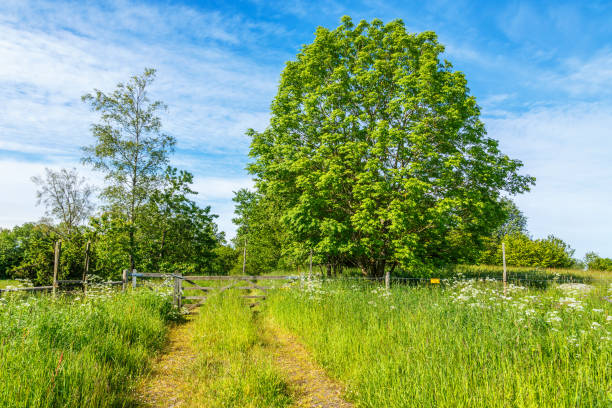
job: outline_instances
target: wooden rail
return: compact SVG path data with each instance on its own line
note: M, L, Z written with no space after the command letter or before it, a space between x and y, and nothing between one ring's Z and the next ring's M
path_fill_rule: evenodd
M16 288L12 288L0 289L0 293L9 292L13 292L24 291L28 292L29 291L37 291L52 290L54 286L42 286L38 287L30 287Z
M0 293L15 292L27 292L44 291L48 290L52 291L54 288L59 289L60 285L85 285L90 282L85 281L85 282L78 280L58 280L57 285L29 287L9 288L0 289ZM94 285L121 285L124 281L108 281L104 282L98 282L92 284Z
M249 281L254 280L296 280L300 278L297 276L285 276L263 275L259 276L241 275L234 275L236 276L228 275L221 276L185 276L181 278L188 280L206 280L204 281L226 280Z

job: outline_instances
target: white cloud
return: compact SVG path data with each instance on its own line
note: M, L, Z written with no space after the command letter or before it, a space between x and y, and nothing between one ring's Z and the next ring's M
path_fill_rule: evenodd
M612 90L610 84L612 81L612 50L607 48L585 60L577 59L570 59L565 62L565 68L563 73L551 75L549 79L560 88L564 90L573 96L584 97L594 96L600 99L605 96L612 96Z
M0 225L6 227L40 218L44 210L34 206L35 188L29 178L43 172L45 167L79 167L80 147L93 143L88 126L97 119L80 100L80 96L96 88L110 92L117 83L141 72L144 67L158 68L158 77L151 89L151 98L163 100L170 108L162 117L165 131L177 137L179 153L173 160L174 165L183 165L195 175L198 204L212 206L212 212L219 214L218 224L231 237L235 228L231 222L233 212L232 191L253 185L248 177L239 177L246 163L249 140L244 134L247 128L263 129L267 125L269 104L275 92L280 66L267 66L261 58L272 54L258 42L266 35L284 35L284 28L273 24L253 22L239 16L197 11L193 8L178 6L160 7L117 0L104 7L68 2L6 2L0 5L0 143L0 184L4 187L0 202ZM101 174L81 171L100 183Z
M0 141L5 149L21 152L39 149L37 154L49 154L49 149L68 151L74 156L79 155L77 147L89 143L89 124L96 119L80 101L80 96L94 88L111 91L116 83L142 71L145 66L158 68L158 79L151 89L152 98L161 99L169 105L168 114L164 116L165 129L179 138L179 147L201 151L216 150L245 152L249 145L243 131L249 127L263 127L267 121L267 110L275 91L279 67L268 67L234 51L231 46L239 42L247 49L257 46L251 42L265 30L277 30L275 26L251 24L215 13L202 13L186 7L171 7L161 10L152 6L126 4L120 8L76 7L62 3L45 10L10 9L0 21L0 101Z
M553 234L565 240L577 250L576 255L581 256L589 250L595 250L603 254L612 255L612 243L609 239L612 216L612 191L609 184L612 179L612 169L609 165L612 146L610 131L612 127L611 106L606 104L584 104L555 108L541 108L522 114L508 114L503 119L484 119L490 135L500 141L502 151L524 162L524 172L537 177L536 185L531 192L517 198L517 202L529 218L529 229L537 237Z
M243 188L253 188L254 183L250 177L234 178L208 177L199 177L195 179L193 187L194 191L197 191L201 200L207 201L223 199L224 200L231 200L234 195L233 192Z

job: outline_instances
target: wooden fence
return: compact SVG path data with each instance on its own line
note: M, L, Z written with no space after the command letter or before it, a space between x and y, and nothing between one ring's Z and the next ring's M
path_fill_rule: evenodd
M202 305L213 291L220 293L230 289L243 290L258 290L264 294L249 294L241 295L242 298L260 300L266 299L267 291L285 286L301 277L297 276L282 276L278 275L256 276L239 275L235 276L185 276L179 274L146 273L130 272L126 268L122 274L122 280L118 281L96 282L96 285L121 285L124 292L130 285L134 289L147 285L138 282L138 278L161 278L173 280L173 304L180 309L184 306L190 310ZM86 274L83 280L57 280L57 274L54 274L53 285L47 286L0 289L0 294L10 292L24 292L51 291L54 296L59 289L81 287L86 292L88 283ZM227 285L215 286L202 286L202 281L226 281ZM287 281L282 286L274 286L259 284L259 281ZM185 290L197 291L198 295L184 296ZM183 304L184 300L197 302ZM184 282L188 283L192 286L185 286ZM250 304L254 307L258 302Z

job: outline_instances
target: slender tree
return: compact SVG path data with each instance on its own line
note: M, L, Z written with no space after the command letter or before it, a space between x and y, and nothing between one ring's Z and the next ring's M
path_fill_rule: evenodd
M137 252L136 231L140 211L147 202L148 196L160 183L169 156L175 143L175 138L161 132L162 125L158 114L167 108L161 101L151 101L148 96L148 89L155 77L155 69L145 69L142 75L134 76L126 83L119 83L113 92L107 93L96 89L93 93L84 95L82 99L96 112L100 113L100 122L92 125L91 129L95 140L94 144L84 148L84 163L92 165L94 169L104 172L107 184L102 193L102 197L107 201L109 208L124 215L127 221L130 267L135 268L135 256Z
M91 196L94 190L92 186L87 183L85 178L79 176L76 169L63 169L56 171L46 168L45 171L45 177L38 176L32 177L32 181L38 186L37 194L37 205L44 204L46 208L46 215L50 216L56 219L66 228L68 233L73 232L76 227L90 216L94 209L94 205L91 201Z

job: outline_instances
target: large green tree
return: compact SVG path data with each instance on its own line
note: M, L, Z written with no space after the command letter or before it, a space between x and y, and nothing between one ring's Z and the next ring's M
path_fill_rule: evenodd
M252 165L248 168L256 176L259 193L283 207L283 221L294 246L304 251L311 248L331 266L354 265L371 275L380 275L390 267L414 268L457 261L469 257L482 238L488 236L503 222L504 212L500 192L515 194L527 191L535 179L517 173L523 164L500 152L497 141L487 137L475 98L470 94L465 76L440 57L444 49L433 32L409 34L400 20L385 24L378 20L354 25L349 17L343 17L341 26L334 30L318 28L313 43L303 47L296 60L288 62L281 76L278 92L272 103L270 126L261 133L250 130Z
M128 236L128 249L131 268L135 267L138 243L136 242L138 219L147 203L149 194L157 188L163 179L163 173L176 140L161 131L161 123L158 113L166 108L162 101L151 101L148 96L148 89L155 77L155 69L145 69L142 75L134 76L126 83L119 83L113 92L107 93L96 89L94 93L83 96L83 101L89 104L92 110L100 114L100 122L92 125L91 129L95 140L94 145L84 148L84 162L105 173L107 184L102 193L112 211L121 213L126 219L125 225Z

